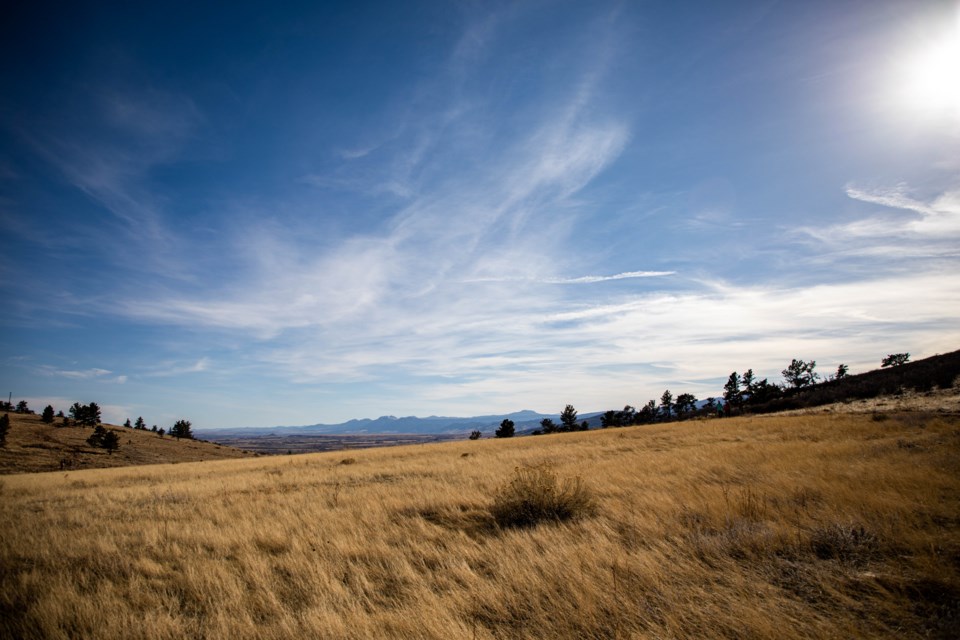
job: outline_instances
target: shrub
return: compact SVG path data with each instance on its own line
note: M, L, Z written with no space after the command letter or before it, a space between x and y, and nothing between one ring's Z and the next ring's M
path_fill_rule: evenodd
M833 523L819 528L814 531L811 538L811 547L819 559L835 559L842 562L859 563L869 559L878 549L878 539L875 534L859 524L847 524Z
M497 491L490 512L501 527L517 527L534 526L543 522L555 522L578 519L596 513L596 503L591 491L579 476L561 480L547 464L529 467L517 467L512 479Z

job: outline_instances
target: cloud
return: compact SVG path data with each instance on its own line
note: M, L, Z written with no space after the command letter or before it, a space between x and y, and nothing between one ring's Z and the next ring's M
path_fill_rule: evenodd
M61 377L77 380L85 380L98 378L102 378L113 373L109 370L98 368L94 368L82 370L65 370L46 365L40 365L40 371L45 375Z
M549 278L517 277L501 277L497 278L491 277L484 278L482 277L464 280L465 283L500 282L525 282L549 284L586 284L618 280L662 277L676 275L676 271L633 271L604 276L584 276L568 278L559 278L555 277Z
M796 235L815 240L819 245L832 249L830 254L821 254L822 259L857 258L878 259L878 268L890 264L890 258L907 259L951 258L958 256L957 242L960 238L960 190L945 190L925 198L913 197L907 184L899 184L892 188L868 189L847 185L846 195L854 200L878 206L889 211L839 224L822 227L801 227L795 230Z

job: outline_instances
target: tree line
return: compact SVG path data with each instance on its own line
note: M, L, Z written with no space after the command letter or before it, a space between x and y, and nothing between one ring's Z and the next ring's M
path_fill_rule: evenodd
M600 428L609 428L685 420L698 417L722 417L736 414L781 398L789 392L814 386L822 381L829 382L846 378L849 374L849 366L840 363L835 372L824 378L816 371L816 362L794 358L781 373L784 383L772 383L766 378L759 379L751 368L741 375L735 371L730 374L724 386L722 397L708 397L702 402L691 393L681 393L675 397L669 389L664 391L659 400L651 399L638 410L629 404L619 411L609 410L600 415ZM531 435L537 435L589 430L588 421L579 421L576 409L568 403L561 413L559 425L551 418L541 419L540 428L533 431ZM880 368L896 367L908 363L910 353L897 353L883 357ZM498 438L515 436L515 423L505 418L493 435ZM469 436L474 441L483 435L478 429Z
M107 429L102 425L102 410L96 402L85 404L76 401L70 408L67 415L48 404L41 413L41 421L48 424L53 424L59 419L58 427L91 427L95 430L86 441L89 446L106 449L110 454L119 448L119 437L115 431ZM179 418L169 430L154 425L148 430L155 433L161 438L168 435L178 439L194 439L191 421ZM9 401L0 401L0 410L13 411L18 414L35 415L34 411L30 409L26 400L20 400L15 406ZM5 412L0 419L0 446L5 446L6 439L10 426L9 415ZM137 430L148 431L145 420L140 415L133 424L128 417L123 427Z

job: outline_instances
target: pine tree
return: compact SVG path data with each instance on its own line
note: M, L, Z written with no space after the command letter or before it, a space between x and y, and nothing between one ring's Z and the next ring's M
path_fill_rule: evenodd
M9 415L5 413L0 418L0 446L5 446L6 442L6 438L9 431L10 424Z
M730 408L736 408L741 405L742 399L740 388L740 378L738 373L734 370L730 375L724 387L724 393L723 397L725 405L725 413L729 413Z
M53 423L54 417L54 410L51 405L47 405L44 409L41 417L43 422L49 424Z
M138 417L134 425L134 428L138 430L146 430L145 422L143 418L142 417Z
M561 424L562 425L560 431L569 432L578 430L578 418L576 409L572 405L567 404L560 416Z
M191 422L180 418L169 431L170 435L171 435L178 439L182 438L189 439L193 439L193 435L191 429Z
M670 420L672 415L673 403L673 398L672 394L669 390L665 390L661 397L660 404L660 410L664 415L666 420Z
M111 456L113 452L119 448L119 436L113 431L107 431L103 437L100 446L108 451Z
M499 428L495 432L495 437L500 438L504 438L513 437L515 433L515 423L509 419L504 419L501 423Z

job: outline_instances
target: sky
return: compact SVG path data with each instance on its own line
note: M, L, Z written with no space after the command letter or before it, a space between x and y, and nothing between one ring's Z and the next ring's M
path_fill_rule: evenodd
M569 402L583 413L642 404L664 391L718 397L729 372L749 369L775 382L792 358L814 360L824 376L844 362L854 373L874 369L888 353L911 352L913 359L960 349L960 12L956 2L868 0L786 2L438 2L212 3L18 3L0 24L0 363L0 389L38 409L96 401L112 423L143 416L149 426L186 418L197 428L315 424L386 415L481 415L529 409L556 414Z

